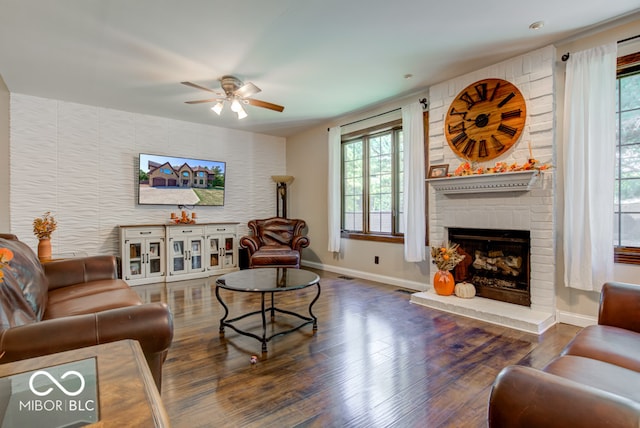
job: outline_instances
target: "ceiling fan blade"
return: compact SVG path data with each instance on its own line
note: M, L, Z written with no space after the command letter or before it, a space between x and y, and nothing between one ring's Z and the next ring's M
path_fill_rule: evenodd
M211 102L222 101L221 99L215 98L211 98L213 99L209 99L190 101L185 101L185 103L190 104L208 103Z
M236 90L234 92L235 95L241 98L246 98L250 97L255 94L261 92L261 89L257 87L257 86L250 82L248 82Z
M245 100L246 101L251 105L253 106L265 108L280 112L284 111L284 107L279 105L263 101L250 98Z
M218 91L199 85L196 84L191 82L185 81L186 82L181 82L182 84L198 89L214 93L218 94L221 91Z

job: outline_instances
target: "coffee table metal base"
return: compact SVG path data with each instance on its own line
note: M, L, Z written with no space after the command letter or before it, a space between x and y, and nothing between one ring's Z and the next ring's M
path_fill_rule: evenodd
M215 294L217 299L223 307L225 312L220 322L219 332L223 338L225 327L228 327L240 334L257 339L262 343L262 352L267 353L267 343L274 337L287 334L295 331L309 324L313 324L313 332L317 332L317 318L312 311L313 306L320 296L320 284L316 282L317 291L316 295L310 303L308 309L309 313L308 317L296 312L282 309L276 307L274 301L274 291L245 291L248 292L259 292L261 295L261 309L251 312L242 315L228 320L229 310L219 294L220 286L216 286ZM267 324L266 315L269 311L273 322L276 312L293 316L299 318L304 321L293 328L277 332L267 337ZM256 315L261 315L262 321L262 336L257 335L248 331L241 329L232 324L235 322ZM271 293L271 306L266 308L265 299L265 294Z

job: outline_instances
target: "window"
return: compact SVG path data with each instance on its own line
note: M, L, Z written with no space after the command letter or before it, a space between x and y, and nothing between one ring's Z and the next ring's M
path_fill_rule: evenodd
M401 122L397 121L376 128L343 136L342 143L342 222L343 236L351 238L402 242L404 229L402 212L403 182L403 147Z
M615 217L614 242L615 248L615 261L621 263L640 264L640 53L625 56L618 58L617 98L616 117L617 132L616 139L616 167L614 209Z

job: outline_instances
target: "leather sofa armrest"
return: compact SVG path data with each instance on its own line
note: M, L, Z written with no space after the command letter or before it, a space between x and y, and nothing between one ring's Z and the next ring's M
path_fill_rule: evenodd
M239 245L243 248L247 248L249 252L249 256L255 253L260 247L260 243L257 237L253 236L243 236L240 240Z
M304 248L308 247L310 243L309 238L306 236L301 235L298 235L294 236L291 242L291 246L293 250L301 251Z
M90 346L126 339L137 340L146 356L166 351L170 346L173 336L173 325L172 316L167 305L163 303L152 303L108 310L92 314L78 315L42 321L11 328L3 331L0 337L0 363L4 363Z
M117 279L117 264L115 256L105 255L103 256L94 256L54 261L43 264L44 271L49 283L49 290L76 284L99 280Z
M572 427L593 428L606 426L625 427L638 427L640 423L640 404L626 398L536 369L522 366L509 366L502 370L493 385L489 400L488 423L489 427L502 427L519 428L539 426L548 428L557 427Z
M600 303L598 319L598 324L621 328L640 333L640 301L640 286L636 285L617 282L608 282L604 284L600 297Z

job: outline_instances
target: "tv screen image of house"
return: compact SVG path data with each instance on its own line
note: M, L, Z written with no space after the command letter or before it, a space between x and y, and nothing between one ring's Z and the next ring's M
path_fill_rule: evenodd
M161 205L177 205L224 206L226 162L140 153L139 157L138 204Z

